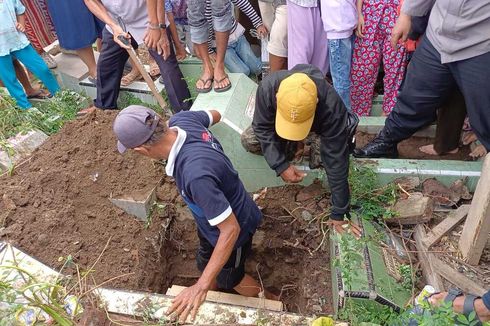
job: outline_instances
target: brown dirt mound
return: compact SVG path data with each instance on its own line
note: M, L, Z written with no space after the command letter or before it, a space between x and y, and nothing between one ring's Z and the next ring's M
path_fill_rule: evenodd
M163 169L150 161L133 153L121 155L116 150L116 141L112 131L112 123L116 112L98 112L80 121L69 123L34 153L32 160L15 171L15 176L0 178L0 195L3 199L3 206L10 202L10 209L4 210L0 206L0 222L6 227L0 234L1 240L8 240L53 268L60 268L62 264L57 258L72 255L75 261L85 268L91 265L102 251L109 238L113 237L95 270L95 279L99 282L124 273L135 273L114 281L113 285L134 289L158 290L164 280L162 274L153 272L159 270L162 263L157 255L162 241L159 236L160 223L155 223L147 230L143 224L112 205L108 198L113 195L131 194L135 195L149 191L163 176Z

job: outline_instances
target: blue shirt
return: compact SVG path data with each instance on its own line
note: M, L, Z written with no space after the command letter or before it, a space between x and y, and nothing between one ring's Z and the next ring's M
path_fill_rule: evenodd
M25 13L25 8L19 0L0 0L0 56L4 56L9 55L13 52L24 48L30 44L25 34L17 30L16 26L17 20L17 16Z
M253 235L261 220L262 215L257 206L245 189L237 173L228 157L224 153L222 146L207 128L212 124L212 115L205 111L181 111L173 116L169 121L169 126L179 131L177 138L171 149L167 162L166 171L167 175L174 176L179 192L191 210L196 222L198 230L215 247L219 236L218 225L229 217L233 211L241 229L235 248L242 246Z

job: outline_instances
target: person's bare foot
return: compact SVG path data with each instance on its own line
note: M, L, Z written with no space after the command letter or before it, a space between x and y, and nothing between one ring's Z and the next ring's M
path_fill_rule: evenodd
M486 307L483 302L481 298L479 298L474 301L474 309L477 315L482 322L490 320L490 311ZM446 292L442 292L433 295L428 299L430 304L435 307L440 306L444 301L448 293ZM453 305L453 311L460 314L463 313L463 308L465 297L464 295L455 298Z
M477 140L477 137L473 131L465 131L463 137L463 145L468 145L472 143Z
M439 154L434 148L434 145L432 144L428 144L430 145L427 145L419 147L419 151L429 155L433 155L436 156L446 154L455 154L460 150L457 148L448 152Z
M476 146L469 155L471 157L474 159L477 159L486 155L487 154L487 150L485 148L482 144L480 144Z
M80 117L93 113L97 108L94 106L90 106L77 112L76 116L79 117Z

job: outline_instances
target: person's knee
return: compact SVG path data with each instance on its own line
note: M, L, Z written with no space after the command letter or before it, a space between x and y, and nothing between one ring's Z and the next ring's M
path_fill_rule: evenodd
M231 3L229 0L212 0L212 8L213 24L215 32L226 32L231 30L233 26L233 19Z

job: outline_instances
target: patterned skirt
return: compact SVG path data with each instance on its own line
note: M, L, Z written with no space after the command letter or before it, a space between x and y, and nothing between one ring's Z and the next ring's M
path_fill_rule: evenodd
M53 24L47 6L46 0L21 0L26 9L26 33L29 40L37 52L42 52L43 48L54 42L57 38Z

